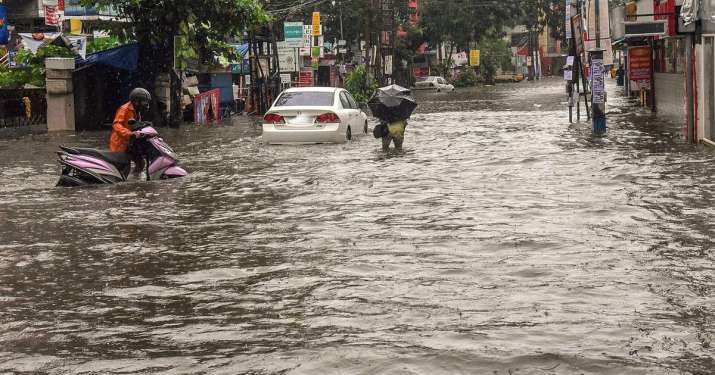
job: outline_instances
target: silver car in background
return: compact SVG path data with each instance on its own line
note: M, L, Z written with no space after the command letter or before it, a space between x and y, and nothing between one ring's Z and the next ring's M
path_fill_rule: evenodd
M437 76L428 76L426 77L419 78L415 85L415 89L433 89L438 92L443 92L441 91L450 92L455 91L455 87L447 82L444 78Z

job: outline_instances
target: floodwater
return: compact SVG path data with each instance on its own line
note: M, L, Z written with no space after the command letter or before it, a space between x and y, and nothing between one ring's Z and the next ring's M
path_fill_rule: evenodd
M419 93L420 109L410 123L404 153L384 153L371 135L345 145L267 147L260 143L260 131L249 122L161 130L192 175L180 181L134 182L116 186L78 189L54 189L58 169L52 155L59 143L92 146L104 145L107 133L32 137L0 142L0 373L33 374L715 374L715 253L715 151L681 143L677 127L657 120L611 91L607 137L593 138L588 123L569 125L561 80L546 80L442 94Z

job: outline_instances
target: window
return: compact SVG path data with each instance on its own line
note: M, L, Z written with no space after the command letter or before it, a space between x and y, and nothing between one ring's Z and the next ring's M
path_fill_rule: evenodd
M352 109L359 109L359 106L355 100L349 92L346 92L346 95L350 103Z
M685 42L683 39L669 38L664 40L658 41L654 48L655 59L654 64L654 71L658 73L685 73Z
M342 105L343 108L345 109L349 109L351 108L350 103L344 91L340 93L340 98Z
M326 92L296 91L291 92L284 92L276 102L275 106L280 107L284 106L286 107L309 106L333 106L334 102L334 92L324 91Z

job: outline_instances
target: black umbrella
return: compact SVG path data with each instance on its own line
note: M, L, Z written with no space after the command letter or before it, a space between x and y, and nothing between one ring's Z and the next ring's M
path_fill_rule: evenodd
M408 119L417 106L416 101L410 95L410 90L396 85L392 85L378 89L368 103L373 115L378 118L384 121L391 122Z

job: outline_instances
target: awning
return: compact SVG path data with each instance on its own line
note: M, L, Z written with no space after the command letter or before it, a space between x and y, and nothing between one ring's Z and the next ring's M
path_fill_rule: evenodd
M137 70L139 55L139 48L138 44L134 43L88 55L85 61L78 57L76 60L76 64L77 68L85 67L100 64L111 66L115 68L132 72Z

